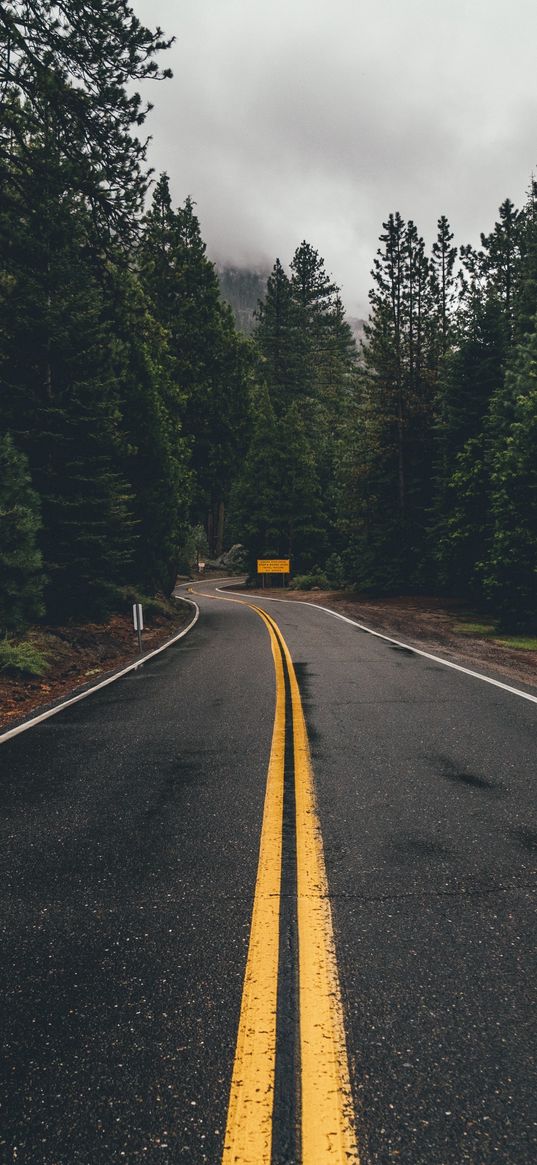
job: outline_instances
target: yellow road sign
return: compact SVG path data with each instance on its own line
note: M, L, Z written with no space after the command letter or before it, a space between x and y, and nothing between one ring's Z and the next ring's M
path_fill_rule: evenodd
M261 574L268 573L290 573L290 559L262 559L257 561L257 572Z

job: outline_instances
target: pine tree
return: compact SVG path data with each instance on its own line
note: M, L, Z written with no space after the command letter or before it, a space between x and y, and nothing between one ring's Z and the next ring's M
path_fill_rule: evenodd
M99 227L132 227L133 217L143 201L147 181L143 170L147 146L137 135L148 113L132 83L169 76L169 70L160 71L155 57L170 45L159 28L153 33L141 24L126 0L100 0L99 4L76 0L63 0L61 7L44 0L12 0L0 6L0 86L4 96L3 114L0 120L0 157L11 166L16 176L33 161L26 149L28 137L41 137L59 154L70 173L71 189L90 202Z
M456 288L456 282L454 272L457 255L457 248L452 245L454 236L446 216L442 215L438 220L437 238L432 247L432 285L433 295L436 301L440 334L440 356L446 355L451 337L452 314Z
M172 376L184 395L183 416L184 433L191 446L191 464L195 475L192 521L207 521L211 554L222 553L224 511L238 460L245 448L249 419L250 350L248 344L235 330L231 310L221 299L215 266L208 260L193 202L190 198L176 211L172 210L167 177L163 174L156 188L153 203L144 220L139 256L139 273L155 316L168 333L169 350L173 361Z
M247 550L247 559L250 575L254 576L258 557L290 557L294 572L310 568L326 551L325 525L314 454L308 441L299 405L294 401L281 419L276 416L266 387L261 387L255 396L254 421L251 441L242 472L233 490L233 519Z
M525 204L518 219L517 228L519 249L518 268L518 277L515 281L513 332L515 340L518 344L527 334L533 333L535 314L537 310L537 181L532 177Z
M256 326L254 332L254 339L261 355L261 374L270 388L271 401L277 414L281 415L293 400L302 399L308 394L307 369L307 340L305 329L302 325L303 315L294 297L292 285L279 259L277 259L267 283L265 299L260 302L256 314Z
M324 261L310 244L303 242L297 249L292 260L290 279L277 259L268 283L265 299L259 306L254 337L260 353L260 375L267 384L271 401L278 419L294 416L293 405L299 410L302 430L298 443L306 442L312 462L314 489L323 494L322 538L313 538L314 555L317 559L328 549L338 548L336 463L339 445L346 427L356 388L357 351L355 341L345 315L339 289L326 273ZM300 463L305 471L308 458L300 456ZM297 508L294 520L300 525L300 512Z
M537 330L521 343L514 355L504 383L493 396L487 428L491 486L490 490L491 534L486 558L481 567L484 590L503 626L510 629L537 632Z
M40 527L39 501L31 485L26 459L15 447L9 433L0 437L0 635L12 630L21 631L29 622L43 614L42 593L43 589L42 558L37 546L37 538Z
M352 351L351 359L355 359L355 349L350 329L342 315L339 289L326 272L324 261L315 248L304 240L296 250L290 265L291 271L290 285L298 327L297 348L303 369L302 388L310 439L314 441L316 432L324 428L328 420L326 412L336 387L333 382L333 359L337 351L340 361Z
M397 504L397 444L393 412L386 408L383 396L377 393L378 386L369 379L370 370L366 369L361 386L361 398L356 409L353 428L348 441L344 443L338 473L340 498L339 525L343 535L346 575L361 589L371 589L387 593L404 589L409 586L408 544L401 537L400 515Z
M383 227L384 234L379 237L384 249L378 249L372 274L376 285L370 293L373 316L371 324L366 331L367 343L365 356L366 364L377 377L382 385L387 414L392 417L397 461L397 504L401 534L406 524L407 502L407 468L405 458L405 394L403 357L404 335L403 302L406 254L405 247L405 225L400 214L390 215Z
M440 586L450 592L483 600L479 564L485 555L490 533L489 501L490 479L484 434L485 422L492 395L503 382L509 332L507 328L503 273L498 274L489 256L501 249L496 237L493 244L486 243L480 252L469 246L461 248L462 261L459 304L451 322L452 346L441 362L436 397L435 446L435 477L430 524L431 547Z
M282 525L282 507L283 449L279 427L266 385L256 391L253 403L253 414L254 418L250 443L241 471L233 487L231 504L234 529L238 530L246 551L246 560L250 577L255 577L257 559L263 557L280 557L284 552Z
M483 251L483 267L487 280L489 291L493 289L502 307L502 311L507 344L513 340L514 316L520 268L521 212L516 209L510 199L506 199L499 208L499 219L490 235L481 234L481 243Z
M334 306L339 290L327 274L324 263L317 250L304 240L296 250L291 263L291 283L294 296L306 315L307 322L310 326L316 323L319 318L327 314Z
M353 528L354 577L370 586L392 589L398 579L400 588L424 585L428 566L426 527L431 485L434 367L434 347L429 320L431 300L429 269L422 240L411 220L406 225L399 214L391 215L385 223L373 271L374 286L370 294L372 312L366 329L358 420L361 430L355 437L360 470L358 475L346 471L347 480L353 484L347 496L350 509L343 523ZM358 477L361 483L361 494L355 490Z
M136 541L130 577L150 593L157 591L171 592L176 580L179 550L187 535L189 508L192 488L188 445L183 435L181 417L185 398L173 379L173 362L169 352L167 332L151 316L143 291L135 279L119 270L114 273L113 328L115 342L113 347L120 418L118 424L121 441L121 467L132 491L132 508L136 521Z
M19 446L28 457L33 484L41 499L43 525L40 540L48 582L46 592L47 612L54 617L103 612L110 605L132 555L134 538L129 509L129 488L118 469L118 440L116 387L112 363L110 330L104 318L103 291L96 280L87 247L85 211L67 191L69 175L60 159L35 141L33 163L14 202L18 215L13 210L1 224L12 231L3 250L7 260L1 293L4 325L0 346L1 373L5 386L4 418ZM36 186L35 173L43 172L44 180Z
M472 600L479 604L483 603L482 562L487 552L491 531L490 504L490 470L484 433L480 428L474 437L470 437L451 463L443 497L444 506L441 517L431 524L431 531L435 541L434 552L437 569L437 584L443 592Z
M281 543L283 555L290 558L294 572L301 572L324 560L328 547L326 520L321 497L321 490L315 453L308 439L299 404L295 401L290 406L281 422L280 441L282 450L281 459L281 477L279 509L282 524Z

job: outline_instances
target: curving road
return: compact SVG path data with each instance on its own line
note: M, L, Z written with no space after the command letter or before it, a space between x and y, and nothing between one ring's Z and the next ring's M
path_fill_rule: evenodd
M25 1165L120 1165L154 1164L319 1165L356 1161L373 1165L532 1165L537 1159L537 1119L535 1057L536 703L367 633L310 606L256 599L237 603L207 584L195 587L201 618L188 636L148 665L0 746L2 1045L0 1160ZM311 776L302 710L311 748L317 803L308 802Z

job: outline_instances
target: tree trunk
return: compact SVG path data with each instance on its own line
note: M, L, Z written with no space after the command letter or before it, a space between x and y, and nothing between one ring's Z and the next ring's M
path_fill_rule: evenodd
M209 554L211 558L217 558L222 554L223 550L225 511L225 505L222 499L212 502L208 512L207 529L207 534L209 549Z
M213 508L211 505L208 510L207 521L207 538L209 550L209 558L215 558L215 544L214 521L214 515Z
M215 551L216 557L220 556L223 552L224 533L225 507L223 500L221 500L216 504L215 525Z
M400 385L398 395L397 435L398 439L398 493L399 509L401 525L404 526L406 506L405 472L404 457L404 414L402 389Z

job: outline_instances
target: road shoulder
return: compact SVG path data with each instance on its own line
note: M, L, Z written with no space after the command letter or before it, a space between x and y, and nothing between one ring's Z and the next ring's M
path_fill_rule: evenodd
M175 596L176 601L181 604L170 618L158 621L157 625L145 632L145 650L140 656L137 651L134 635L130 631L127 638L124 633L111 641L105 660L115 659L116 666L111 668L100 667L98 659L89 659L95 666L87 668L88 658L79 664L69 662L65 671L59 665L54 675L47 677L45 682L4 681L2 686L11 696L9 702L4 704L0 718L0 743L14 735L60 711L64 708L122 677L127 673L139 667L174 643L189 631L198 618L199 611L196 604L185 597ZM91 677L79 684L72 684L75 677L81 678L85 675ZM106 626L102 625L101 633L106 634Z

